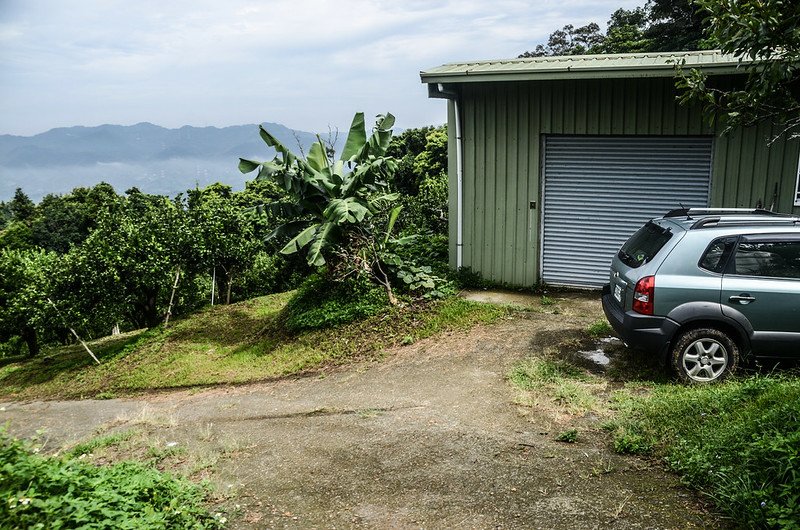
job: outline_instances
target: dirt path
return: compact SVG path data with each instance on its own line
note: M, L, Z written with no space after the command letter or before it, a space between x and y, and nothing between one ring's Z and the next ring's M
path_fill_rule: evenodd
M597 317L597 302L577 297L564 303L560 314L523 313L497 325L428 340L390 352L383 362L352 366L317 376L234 388L165 393L142 398L101 401L12 403L0 404L0 423L10 419L10 432L25 437L44 427L50 435L50 449L90 438L97 430L121 429L135 425L146 430L149 443L158 448L170 444L186 448L188 458L210 458L210 476L222 491L232 491L228 505L240 507L229 517L234 528L654 528L712 527L718 524L672 476L641 460L610 453L601 435L571 444L556 442L551 421L543 413L523 415L514 403L516 392L503 378L513 364L541 347L541 336L582 328Z

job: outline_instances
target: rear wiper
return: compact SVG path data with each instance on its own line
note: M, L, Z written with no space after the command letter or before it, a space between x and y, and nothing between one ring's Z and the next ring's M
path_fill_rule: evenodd
M657 224L652 221L649 221L646 223L648 227L657 229L660 234L663 234L670 231L670 227L663 227Z
M630 266L635 262L634 258L626 252L624 250L620 249L618 255L622 261L626 264Z

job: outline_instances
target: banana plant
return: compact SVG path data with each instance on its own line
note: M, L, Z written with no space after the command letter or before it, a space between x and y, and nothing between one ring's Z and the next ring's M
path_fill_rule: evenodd
M369 229L369 219L388 208L399 196L393 192L388 194L386 180L396 170L396 160L386 155L395 119L393 114L379 115L371 134L367 136L363 112L355 114L339 160L330 160L325 145L319 135L305 158L298 157L260 125L259 134L266 144L276 150L276 156L270 161L239 160L239 170L245 174L257 171L256 179L271 179L283 187L290 199L289 203L278 203L269 206L295 218L272 231L269 237L286 236L291 238L280 253L291 254L308 248L307 261L312 266L326 265L325 251L346 243L348 234L356 229L362 232Z

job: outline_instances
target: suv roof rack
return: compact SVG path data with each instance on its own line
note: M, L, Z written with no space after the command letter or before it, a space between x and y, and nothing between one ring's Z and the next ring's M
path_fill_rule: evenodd
M728 215L761 215L773 217L794 217L789 214L780 213L760 208L681 208L677 209L673 209L663 216L669 218L686 216L689 220L693 215L698 216L713 215L717 216Z
M768 226L773 225L780 226L800 224L800 216L796 216L780 214L776 214L764 218L756 219L752 217L733 217L726 218L718 216L703 217L692 224L689 229L709 228L724 226Z

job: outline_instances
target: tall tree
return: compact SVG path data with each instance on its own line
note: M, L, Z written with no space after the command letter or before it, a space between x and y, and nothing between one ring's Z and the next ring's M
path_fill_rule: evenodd
M13 216L14 220L22 222L30 221L35 212L35 204L21 188L17 188L13 198L9 203L9 207Z
M561 55L673 51L705 49L713 47L711 42L704 38L703 29L703 14L699 12L693 0L648 0L644 6L629 10L619 9L612 14L606 26L606 33L601 32L599 24L593 22L577 28L569 24L551 34L546 44L539 44L531 51L525 52L518 57Z
M520 58L545 56L576 55L597 53L604 41L605 37L600 31L600 26L593 22L576 28L573 24L566 24L562 29L556 30L550 35L546 45L539 44L531 51L526 51L519 55Z
M648 13L648 25L643 36L650 41L649 47L646 51L680 51L697 50L713 48L713 43L706 39L704 33L705 26L704 22L705 16L698 8L694 0L649 0L645 7Z
M184 211L179 205L165 197L149 195L131 189L119 207L112 211L101 212L97 226L76 252L74 259L78 265L83 284L92 283L92 292L101 290L101 298L96 301L102 314L116 314L120 321L127 321L138 327L151 327L159 323L167 302L177 267L189 260L196 237L187 229Z
M201 190L193 190L189 192L188 229L193 235L194 247L199 265L205 271L215 269L220 298L230 304L233 281L251 266L260 245L254 236L252 218L257 212L238 206L233 199L233 194L230 187L217 184Z
M13 218L13 214L9 204L5 202L0 202L0 231L4 229Z
M612 14L607 26L607 30L602 42L595 50L601 53L629 53L649 51L652 46L652 41L645 35L649 18L647 10L641 7L630 10L619 9Z
M721 88L702 71L694 70L684 73L678 84L685 89L684 100L699 100L711 115L721 115L726 121L727 128L752 126L766 119L783 126L778 135L787 134L793 139L800 135L800 3L792 0L696 0L708 16L710 38L725 52L753 59L754 63L742 65L749 75L743 85L735 88Z
M0 250L0 337L7 340L11 336L18 335L27 345L29 357L39 354L42 333L52 329L52 311L48 304L49 288L52 266L57 258L55 254L39 250Z

